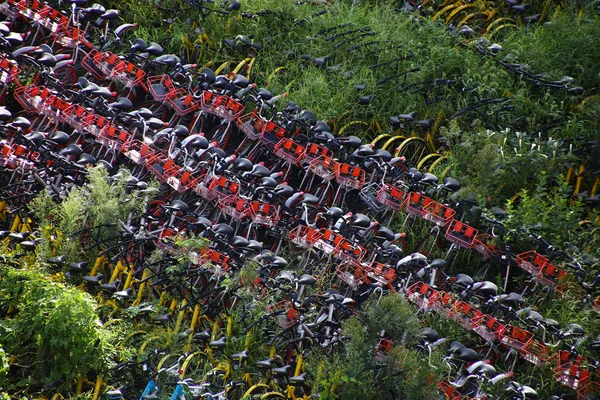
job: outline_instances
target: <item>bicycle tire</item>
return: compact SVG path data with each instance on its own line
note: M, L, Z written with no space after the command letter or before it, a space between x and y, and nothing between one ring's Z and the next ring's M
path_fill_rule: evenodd
M416 137L412 137L405 140L398 148L398 150L395 155L397 157L404 157L409 165L416 166L422 158L433 152L428 142L421 138Z
M313 188L313 189L308 192L322 200L320 205L324 207L331 207L335 194L332 184L322 183Z

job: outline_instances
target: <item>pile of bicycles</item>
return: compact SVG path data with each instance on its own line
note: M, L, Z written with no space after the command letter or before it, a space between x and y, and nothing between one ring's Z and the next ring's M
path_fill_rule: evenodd
M112 185L124 185L129 193L152 198L141 216L119 221L110 242L96 241L92 226L81 237L83 246L97 249L96 259L80 259L62 253L42 260L95 296L115 311L171 299L167 313L156 313L152 306L142 307L140 314L152 313L155 325L177 319L177 352L153 349L144 361L119 364L115 370L149 368L155 373L143 391L142 398L156 398L165 392L154 378L163 373L174 378L172 398L310 398L311 393L302 358L313 350L331 353L344 347L343 321L353 316L367 300L398 292L421 310L442 315L482 338L486 355L453 341L445 359L449 377L438 385L446 399L492 398L486 388L508 379L505 388L511 399L536 398L535 389L510 379L518 362L553 368L553 377L582 399L592 399L600 393L600 377L597 359L578 353L585 342L596 357L600 345L576 324L564 327L529 307L538 295L575 298L599 310L597 259L559 252L533 232L519 232L538 241L564 268L536 250L517 252L501 244L504 214L500 209L469 224L464 220L466 203L453 201L452 193L461 188L458 181L418 171L414 162L361 142L357 136L337 136L327 124L292 102L279 106L283 97L251 83L240 70L227 76L192 64L183 64L177 56L164 54L160 45L136 39L124 55L109 51L134 24L111 28L118 11L73 4L71 16L36 0L21 0L2 4L0 76L6 107L1 107L0 204L4 244L26 258L33 257L42 240L28 211L27 202L44 193L61 203L75 188L89 184L89 167L106 169ZM459 250L480 256L483 271L494 265L506 267L504 287L463 274L449 275ZM240 335L258 330L271 350L267 360L250 360L248 346L235 354L227 347L232 337L234 310L241 310ZM269 303L261 319L244 319L252 299L239 293L242 287ZM403 229L429 225L429 235L412 239L387 227L404 217ZM418 346L429 353L443 341L434 330L424 330ZM383 336L373 351L384 362L396 338ZM252 269L252 280L228 287L222 282ZM132 394L125 388L105 391L108 399ZM529 285L515 286L510 279L515 275L529 276ZM10 88L22 111L7 101ZM445 252L445 259L428 260L427 255ZM151 181L159 183L159 191L147 190ZM163 254L158 261L149 261L157 249ZM191 249L180 244L187 239L194 241ZM150 338L141 347L151 350ZM406 239L420 243L412 249Z

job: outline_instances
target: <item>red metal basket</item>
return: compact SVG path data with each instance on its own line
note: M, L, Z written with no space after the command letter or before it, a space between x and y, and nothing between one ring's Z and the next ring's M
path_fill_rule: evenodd
M19 76L20 70L16 64L12 62L7 59L0 56L0 83L5 84L5 85L9 83Z
M482 314L484 315L474 317L471 322L471 329L488 342L495 341L503 332L506 327L497 320L491 316L486 314Z
M212 105L213 109L212 113L217 116L228 121L233 121L242 115L243 111L245 110L245 106L240 102L229 96L223 95L217 97L214 101Z
M565 271L548 262L542 266L536 278L536 281L545 286L555 290L556 286L567 282L568 277Z
M534 339L533 339L521 349L521 357L530 362L536 365L544 365L548 363L552 356L549 348L544 344Z
M398 211L402 206L405 199L407 193L393 185L389 184L384 184L378 192L377 195L377 201L382 204L395 211Z
M456 213L455 210L440 203L435 201L431 201L426 205L423 208L422 218L431 222L435 224L443 227L449 224L453 219Z
M448 382L444 381L440 381L439 383L438 381L438 388L446 400L461 400L461 394L458 390L451 386Z
M179 116L184 116L190 113L195 111L200 106L193 96L184 89L182 88L178 88L175 95L171 98L165 100L173 109Z
M214 113L214 103L216 100L220 95L217 94L213 92L208 91L204 91L201 96L200 99L200 106L202 110L203 111L209 113Z
M145 164L149 171L156 177L158 181L162 183L166 183L167 179L170 177L170 173L176 165L174 161L165 155L161 153L154 153L154 157L147 158Z
M316 175L322 178L323 180L328 181L332 180L337 174L339 163L331 158L332 157L320 156L322 157L312 160L309 165L309 170Z
M207 249L202 250L197 256L192 259L192 263L200 265L201 263L205 269L207 269L214 274L218 276L222 276L224 272L229 272L231 269L231 265L232 261L230 257L213 249Z
M566 351L560 351L558 355L558 365L554 370L554 377L556 380L564 385L576 390L582 390L590 383L590 372L582 365L584 360L583 356L579 355L575 356Z
M327 254L333 254L336 250L338 246L345 238L342 236L326 228L321 228L319 232L320 235L319 240L316 241L313 246Z
M79 46L85 47L89 49L93 49L94 45L85 38L85 32L77 27L69 26L63 26L59 27L58 31L52 35L57 43L65 47L71 48L75 48Z
M597 400L600 396L600 382L593 381L581 387L578 391L578 399L583 400Z
M40 158L40 153L32 150L23 145L13 144L9 149L7 157L17 157L25 159L31 161L38 161Z
M163 101L167 99L170 99L175 96L177 92L175 87L171 78L168 74L161 75L151 76L147 78L147 85L150 92L153 98L157 101Z
M255 141L259 139L261 135L262 130L266 121L258 114L258 110L254 110L253 112L240 116L236 121L236 124L240 130L242 130L250 140Z
M349 285L350 287L355 288L363 284L368 283L368 277L366 277L364 273L363 268L360 263L353 261L349 260L339 265L336 269L336 274L337 278Z
M443 291L439 291L438 297L436 302L433 307L436 312L443 314L450 318L456 304L460 301L454 297L450 293Z
M600 296L598 296L595 300L593 304L593 307L596 312L600 313Z
M194 178L189 171L184 168L178 166L174 166L171 170L167 171L167 178L166 183L173 188L176 192L182 193L186 191L194 188L197 183L197 179Z
M142 142L138 140L133 140L126 143L123 147L123 152L125 156L131 160L136 164L140 165L145 162L148 157L153 155L154 153L148 144Z
M14 95L16 99L21 105L25 111L30 112L38 111L41 112L43 102L48 98L55 95L49 90L45 87L41 86L27 86L18 88L14 91Z
M405 210L408 214L419 216L422 216L424 208L430 203L434 200L417 192L410 192L407 196L404 204Z
M387 358L387 354L392 348L393 344L393 340L389 339L381 338L378 343L376 347L376 357L379 361L384 362Z
M106 147L120 152L123 148L124 144L128 141L132 139L132 135L126 130L120 129L113 125L106 125L104 129L101 132L98 138L98 142Z
M340 241L337 247L334 252L336 257L341 260L353 260L359 262L366 256L367 252L366 248L363 247L357 243L356 243L344 238L344 239Z
M263 127L261 134L261 142L269 146L273 146L277 143L284 137L289 136L287 131L282 127L276 123L272 121L266 121Z
M439 296L439 292L423 282L417 282L408 288L406 293L408 300L416 304L420 310L427 310L434 309L438 301Z
M111 79L121 82L126 88L132 88L139 85L145 88L144 81L146 77L146 72L132 63L127 61L122 61L115 69Z
M300 225L290 231L289 234L290 241L300 247L307 248L312 248L315 242L319 240L320 236L319 230L302 225Z
M1 4L0 5L0 13L8 17L9 21L15 18L19 12L18 11L18 3L20 2L10 0Z
M546 258L534 251L529 251L524 253L519 254L516 259L517 266L530 273L537 276L542 268L550 261Z
M44 99L40 104L38 108L38 112L43 115L44 115L58 123L65 122L65 112L72 104L55 95L51 95Z
M244 199L236 195L229 195L231 196L226 196L219 199L218 206L221 212L234 218L235 219L239 220L247 216L249 212L249 206L248 202Z
M172 254L181 254L181 249L177 245L175 239L177 235L177 232L173 230L168 228L164 228L161 232L155 246L159 249Z
M445 236L447 240L461 247L466 248L470 248L474 245L478 232L476 229L457 220L453 220L448 227Z
M476 251L482 255L485 260L491 258L495 251L495 247L492 242L494 238L490 235L485 233L484 234L480 234L476 236L475 240L472 245L471 248Z
M117 71L122 62L118 57L118 56L108 51L101 53L95 49L93 49L81 60L81 65L93 75L95 79L101 80L105 78L112 78Z
M34 22L43 27L47 29L53 33L58 32L60 28L66 27L69 23L69 18L63 14L59 11L51 7L46 6L44 10L36 15L34 18Z
M523 349L534 338L534 334L526 330L509 324L505 326L505 330L499 337L501 343L502 343L509 347L519 350Z
M103 129L110 125L110 121L104 117L97 114L91 114L83 117L83 124L85 127L86 131L92 134L97 137L99 136Z
M285 310L286 312L278 315L276 321L278 325L284 329L288 329L290 327L298 320L299 316L296 312L291 303L287 300L283 300L279 302L268 306L266 311L270 314Z
M305 148L297 143L291 139L284 137L279 141L275 147L274 151L277 156L283 159L287 162L292 165L296 165L300 166L303 157L305 152Z
M393 267L389 265L376 262L370 262L365 268L365 275L373 281L378 282L382 284L391 288L391 286L396 277L396 271Z
M450 319L456 322L461 325L464 329L468 330L472 329L472 322L474 318L481 318L484 314L478 310L473 306L463 301L456 302L449 315Z
M89 126L90 122L90 117L93 116L93 112L89 110L78 104L74 104L65 110L63 119L65 123L72 127L75 131L82 132L86 132Z
M276 225L280 218L278 211L276 206L271 204L259 202L260 201L251 201L249 211L250 217L254 223L267 226L272 227Z
M336 180L340 185L355 189L360 189L364 185L366 173L363 169L344 163L340 163L336 172Z
M306 146L305 155L304 153L303 163L310 164L314 160L322 157L326 157L330 158L333 156L333 152L327 148L313 143L308 143Z

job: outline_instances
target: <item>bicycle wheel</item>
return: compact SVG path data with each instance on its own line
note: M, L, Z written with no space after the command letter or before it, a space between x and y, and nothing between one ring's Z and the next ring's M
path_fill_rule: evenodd
M162 103L155 101L146 101L139 104L138 108L147 108L151 110L154 118L157 118L165 122L169 120L172 114L172 112L169 107Z
M326 207L330 207L333 203L335 193L332 184L322 183L313 188L309 193L321 199L321 206Z
M407 139L399 146L395 156L400 157L404 157L409 165L416 166L424 157L433 152L429 144L424 139L420 138L413 137Z
M219 147L224 150L226 149L230 139L232 131L233 130L231 124L225 125L219 125L214 128L209 132L207 136L209 140L217 142Z

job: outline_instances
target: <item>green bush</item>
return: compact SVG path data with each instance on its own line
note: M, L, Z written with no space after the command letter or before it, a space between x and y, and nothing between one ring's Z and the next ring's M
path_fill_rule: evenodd
M108 366L110 354L106 334L95 312L96 304L90 296L80 290L50 281L39 272L20 270L0 265L0 315L7 317L0 321L0 345L14 358L15 373L23 377L15 386L26 386L32 383L52 382L63 378L66 384L71 384L77 376L101 372ZM22 374L17 371L22 368Z

